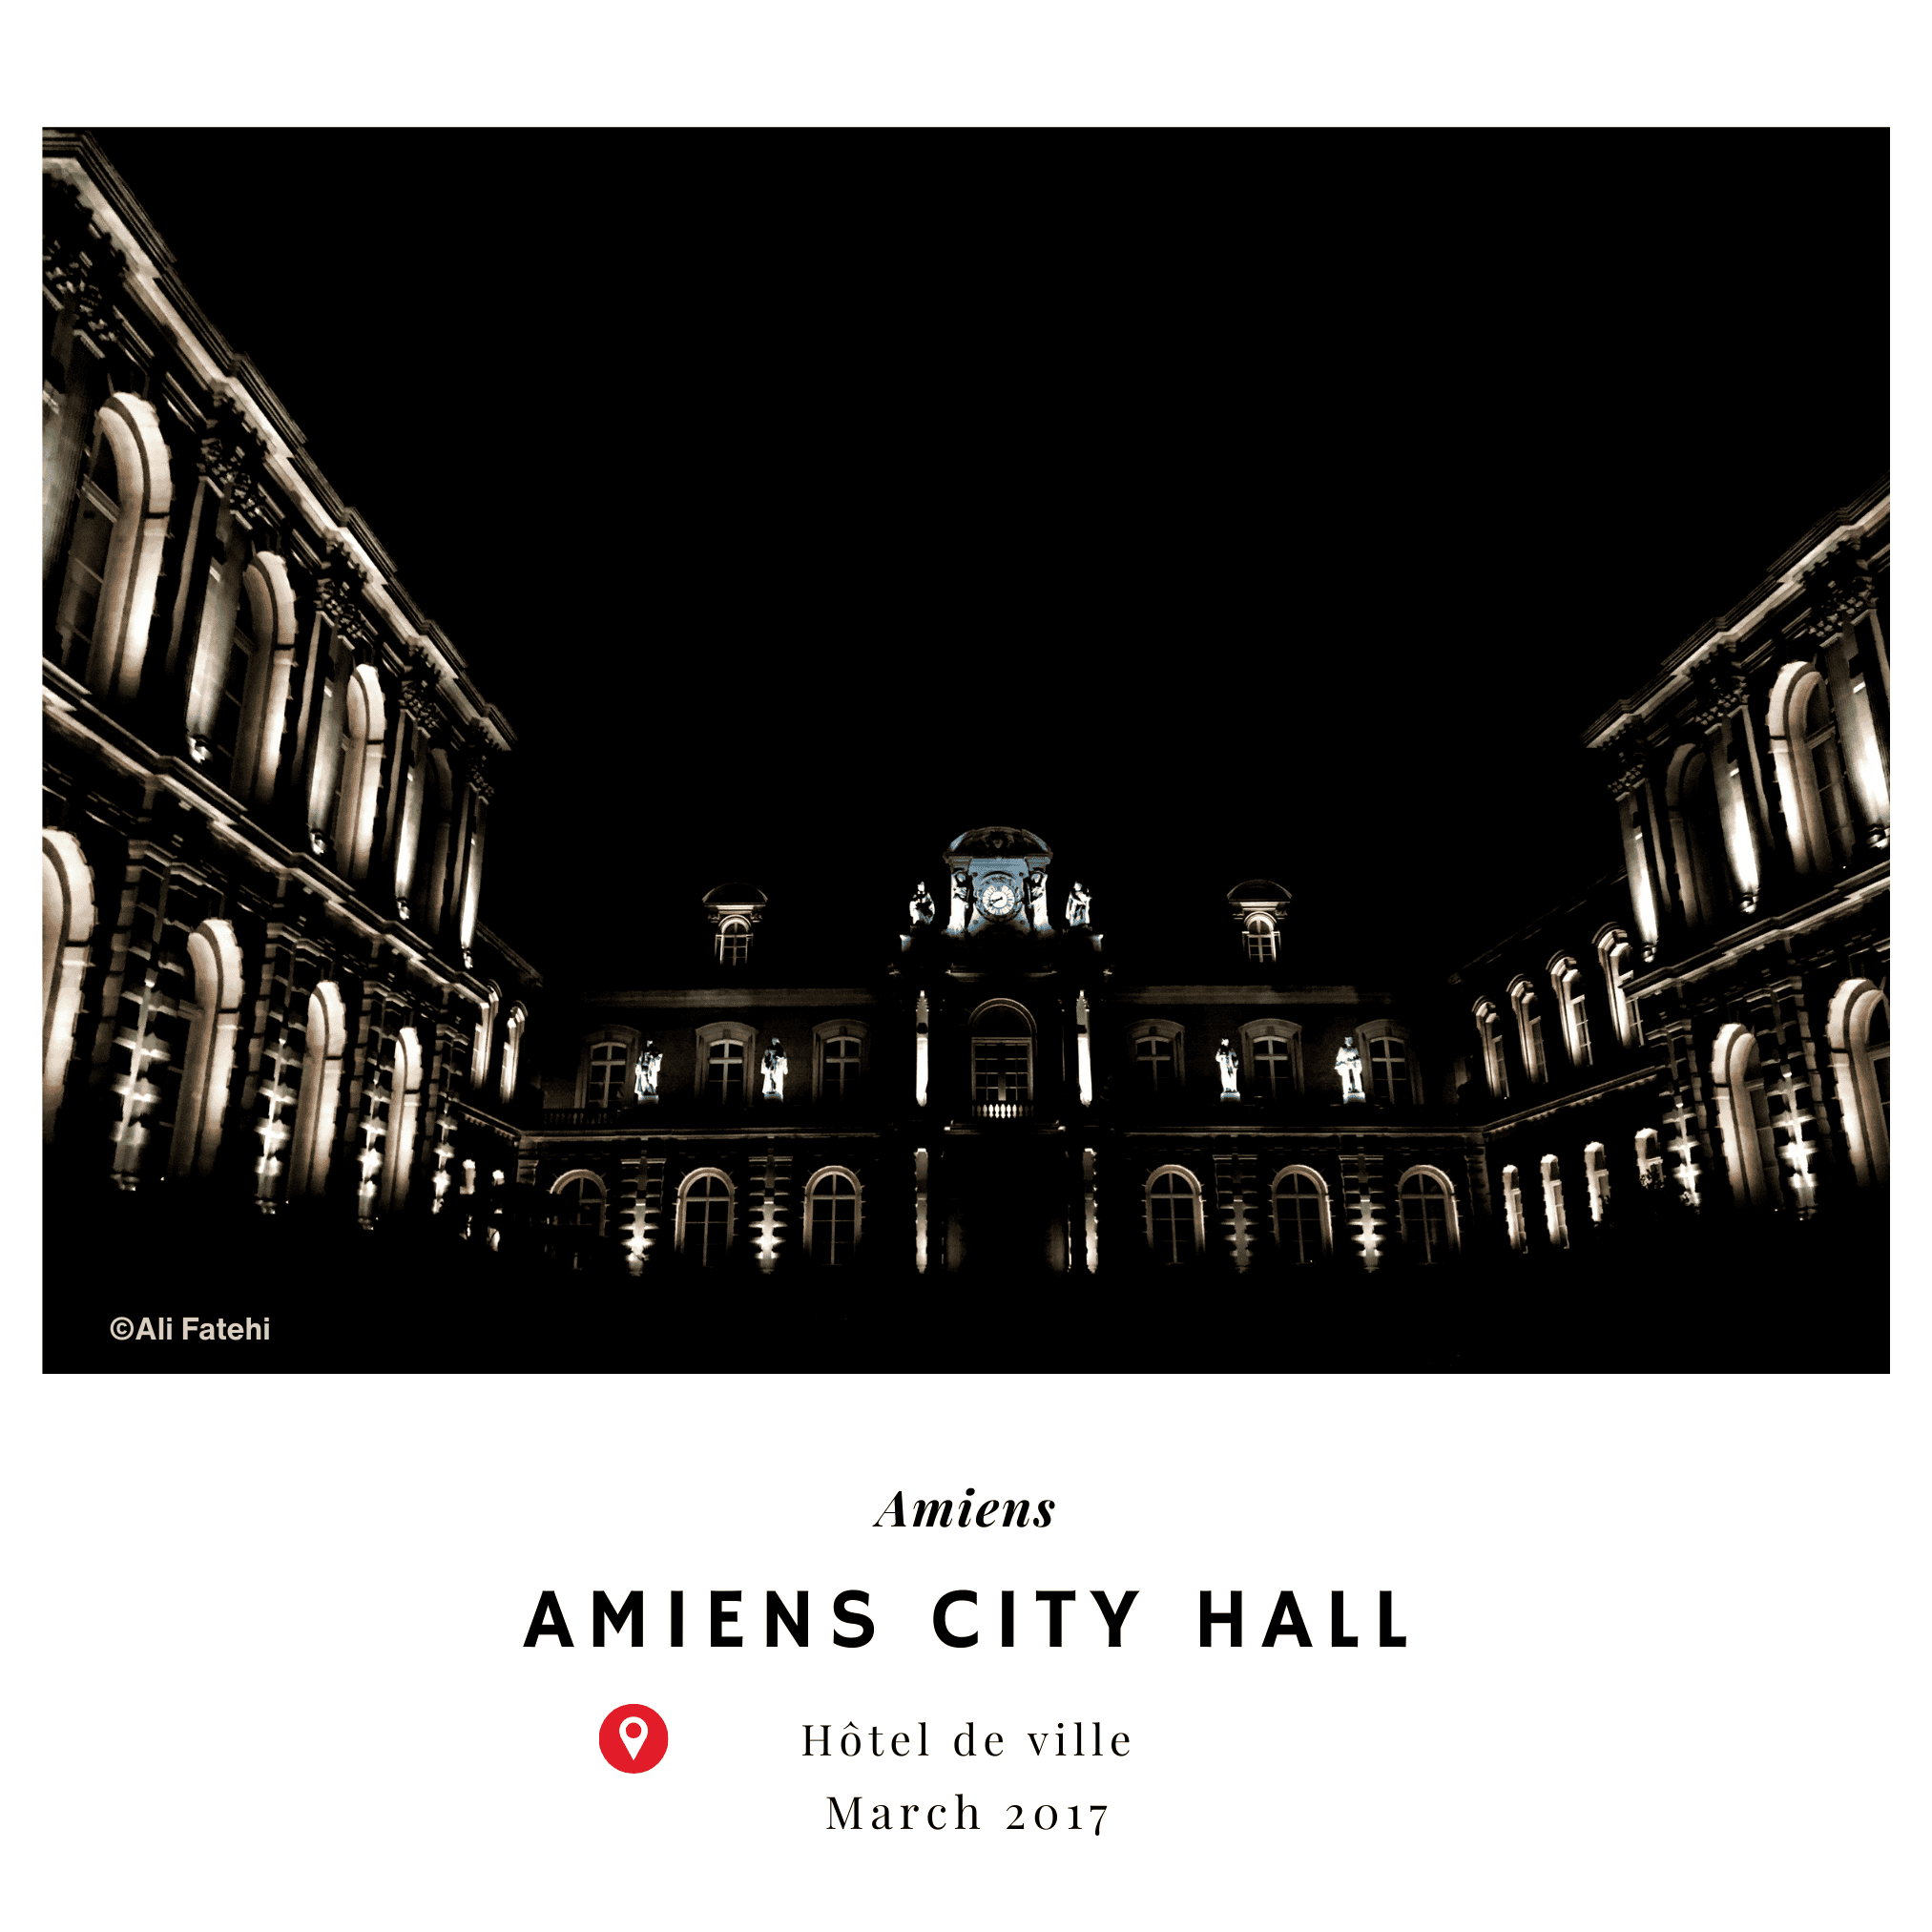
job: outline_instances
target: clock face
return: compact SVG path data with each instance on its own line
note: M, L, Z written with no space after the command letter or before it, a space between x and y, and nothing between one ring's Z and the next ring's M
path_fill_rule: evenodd
M1019 897L1016 883L1010 876L1003 873L993 873L985 878L980 894L980 904L987 916L995 919L1010 918L1018 908Z

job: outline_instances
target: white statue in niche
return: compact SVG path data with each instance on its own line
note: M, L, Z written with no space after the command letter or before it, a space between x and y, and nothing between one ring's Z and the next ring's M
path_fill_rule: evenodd
M657 1081L663 1054L654 1048L654 1042L648 1039L638 1056L634 1079L634 1094L637 1101L654 1100L657 1097Z
M972 910L972 885L969 874L962 870L953 872L950 882L950 919L947 930L952 936L963 936Z
M1051 931L1046 901L1047 879L1043 871L1028 872L1026 882L1027 904L1030 922L1035 933L1047 933Z
M1072 884L1068 897L1066 911L1066 923L1069 927L1089 927L1091 897L1087 888L1076 880Z
M762 1057L761 1068L763 1078L762 1098L783 1100L783 1082L789 1066L779 1038L774 1036L771 1047Z
M1362 1086L1361 1054L1354 1047L1350 1036L1345 1038L1343 1048L1339 1050L1335 1064L1336 1070L1341 1080L1343 1102L1366 1100Z
M931 924L935 916L935 905L925 883L922 880L917 885L909 907L911 921L915 927Z
M1238 1085L1239 1055L1232 1047L1229 1039L1224 1037L1215 1057L1219 1070L1222 1085L1221 1097L1224 1101L1239 1099Z

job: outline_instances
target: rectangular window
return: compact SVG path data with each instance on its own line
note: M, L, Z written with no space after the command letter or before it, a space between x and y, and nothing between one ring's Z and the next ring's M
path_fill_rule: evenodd
M1253 1049L1256 1079L1262 1093L1270 1097L1285 1096L1295 1091L1293 1043L1285 1039L1266 1037L1255 1040Z
M1402 1040L1385 1038L1370 1041L1371 1086L1376 1097L1389 1104L1406 1104L1411 1096L1406 1046Z
M823 1048L823 1092L827 1099L842 1099L856 1090L859 1076L860 1042L849 1037L827 1040Z
M1156 1036L1144 1036L1134 1043L1135 1074L1148 1091L1156 1092L1171 1089L1174 1079L1174 1044L1172 1039Z
M622 1086L628 1049L621 1043L605 1043L592 1049L586 1096L586 1106L599 1109L622 1104L624 1096Z
M744 1047L736 1041L717 1041L709 1047L705 1091L708 1100L719 1105L731 1105L741 1101L744 1094Z
M973 1098L976 1111L997 1114L1021 1110L1029 1103L1030 1043L1024 1040L979 1039L973 1042Z

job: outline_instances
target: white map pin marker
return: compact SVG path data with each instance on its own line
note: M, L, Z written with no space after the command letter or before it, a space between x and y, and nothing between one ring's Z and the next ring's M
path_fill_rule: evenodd
M634 1760L639 1755L648 1735L648 1728L641 1717L631 1715L622 1720L618 1728L620 1740Z

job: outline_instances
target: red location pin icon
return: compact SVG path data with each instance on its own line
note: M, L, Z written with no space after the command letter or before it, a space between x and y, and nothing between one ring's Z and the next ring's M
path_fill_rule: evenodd
M668 1731L661 1716L654 1710L641 1704L628 1704L614 1708L601 1723L598 1741L603 1757L615 1770L629 1774L647 1772L662 1760L668 1747Z

